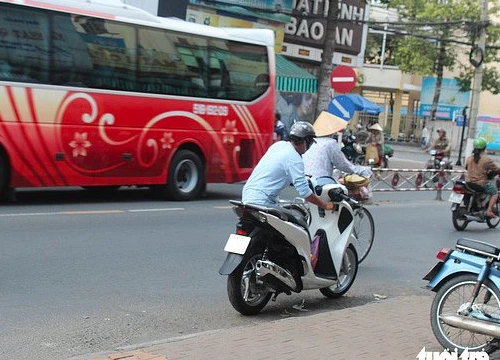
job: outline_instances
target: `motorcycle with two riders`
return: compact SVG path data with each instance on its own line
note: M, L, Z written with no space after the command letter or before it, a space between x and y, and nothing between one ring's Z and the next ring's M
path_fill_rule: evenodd
M244 203L232 199L233 210L238 219L235 232L229 236L224 249L228 254L219 271L221 275L227 276L227 292L229 300L235 310L244 315L254 315L259 313L271 299L275 300L280 293L288 294L316 289L329 298L336 298L345 294L353 284L358 270L358 256L355 245L355 238L352 232L354 220L352 204L357 202L348 195L348 189L334 178L322 177L317 179L309 178L309 187L325 202L333 201L337 205L334 212L324 210L299 198L294 201L273 207Z

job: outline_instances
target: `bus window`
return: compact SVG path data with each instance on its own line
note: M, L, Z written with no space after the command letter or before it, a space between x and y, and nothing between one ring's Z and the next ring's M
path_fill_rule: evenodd
M53 18L53 40L52 63L52 71L51 75L53 84L62 85L89 87L94 85L93 65L91 55L87 45L80 33L76 31L73 21L70 14L56 14Z
M221 76L220 80L226 99L247 101L254 100L265 92L269 86L269 81L264 82L256 80L259 75L262 80L263 76L269 78L267 53L264 47L245 44L233 41L222 41L218 40L211 42L210 50L211 64L214 64L216 60L219 60L220 70L215 65L210 68L212 79L216 79L217 75ZM213 81L211 84L215 86L219 82ZM256 87L257 82L262 86Z
M139 90L143 92L152 92L156 93L199 97L207 95L204 76L206 66L204 59L206 51L203 46L204 39L196 39L197 46L191 44L191 39L184 35L181 39L173 33L162 30L142 28L139 31Z
M72 15L72 21L74 26L87 48L88 55L92 64L93 71L89 86L91 87L127 91L136 91L136 42L135 29L133 25L118 23L112 21L84 16L76 15Z
M2 41L0 41L0 79L24 82L44 83L48 81L49 73L49 44L50 40L49 23L49 19L47 15L41 11L27 10L10 7L6 7L0 14L0 27L2 34Z

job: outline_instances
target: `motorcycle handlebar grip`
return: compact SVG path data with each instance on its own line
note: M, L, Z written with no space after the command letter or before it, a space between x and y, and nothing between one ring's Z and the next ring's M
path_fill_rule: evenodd
M332 201L337 202L341 202L339 201L345 200L349 202L353 202L356 203L358 202L347 195L345 195L341 189L331 189L328 193L328 195Z

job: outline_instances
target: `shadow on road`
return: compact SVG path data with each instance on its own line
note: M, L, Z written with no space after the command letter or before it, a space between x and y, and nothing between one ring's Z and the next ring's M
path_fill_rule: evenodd
M100 191L83 189L83 188L72 187L70 188L50 188L20 189L15 191L15 200L1 202L1 206L16 206L62 204L87 204L110 203L129 203L152 202L175 204L182 204L183 202L163 200L155 196L148 188L124 187L117 190ZM241 195L242 184L209 184L204 195L192 201L204 201L240 199Z

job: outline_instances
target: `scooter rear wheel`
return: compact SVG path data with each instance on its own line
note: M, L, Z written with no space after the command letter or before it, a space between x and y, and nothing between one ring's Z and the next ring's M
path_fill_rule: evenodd
M243 315L256 315L265 307L271 298L272 294L267 287L256 283L256 261L262 259L262 254L254 252L246 255L242 262L234 272L228 276L227 285L228 298L233 308ZM246 298L245 297L245 292L248 291Z
M466 209L462 207L457 207L456 210L452 211L452 222L454 227L457 231L461 231L465 230L469 222L469 221L465 219L465 217Z
M472 299L472 293L477 281L477 275L471 274L464 274L452 278L443 284L436 294L431 307L430 319L433 332L439 343L446 349L457 349L460 355L467 347L469 352L480 351L491 353L498 349L496 344L497 340L490 336L451 326L446 324L442 321L442 317L446 315L456 315ZM475 304L486 304L497 307L500 312L500 292L488 279L482 286L478 296L475 301Z

